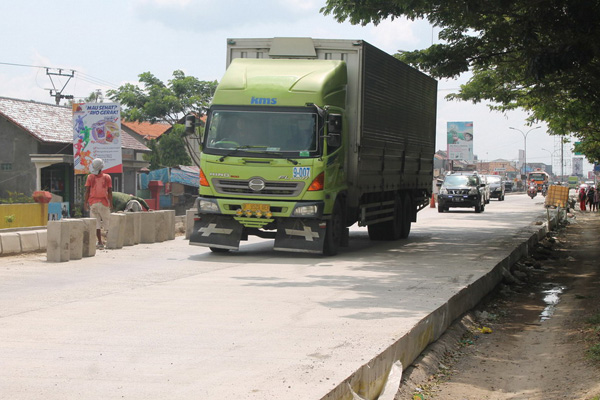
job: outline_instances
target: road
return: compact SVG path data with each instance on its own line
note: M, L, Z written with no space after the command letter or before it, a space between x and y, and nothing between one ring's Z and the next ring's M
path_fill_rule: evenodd
M431 332L408 345L401 340L429 319L466 288L472 287L536 229L533 222L545 215L541 195L532 200L523 194L514 194L501 203L493 199L481 215L462 208L441 214L430 208L421 211L409 239L397 242L370 242L365 228L351 228L350 247L330 258L272 251L272 241L253 238L237 252L215 255L205 248L189 245L181 236L172 241L101 251L95 257L64 263L47 263L43 254L0 258L0 392L4 398L17 399L278 399L307 399L334 398L348 389L344 381L366 365L394 350L396 358L412 360L432 336Z

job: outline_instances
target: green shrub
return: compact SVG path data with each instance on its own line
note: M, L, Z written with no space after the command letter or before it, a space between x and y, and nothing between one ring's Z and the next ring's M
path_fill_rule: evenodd
M6 204L27 203L33 203L34 201L32 197L33 196L28 196L22 193L16 192L7 191L9 197L5 198L0 198L0 204Z

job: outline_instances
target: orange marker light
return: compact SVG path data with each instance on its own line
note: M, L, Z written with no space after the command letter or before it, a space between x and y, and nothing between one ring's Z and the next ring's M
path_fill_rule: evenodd
M200 177L199 182L200 186L207 187L209 187L209 183L202 169L200 169Z
M324 186L324 172L321 172L312 182L308 189L308 191L318 191L323 190Z

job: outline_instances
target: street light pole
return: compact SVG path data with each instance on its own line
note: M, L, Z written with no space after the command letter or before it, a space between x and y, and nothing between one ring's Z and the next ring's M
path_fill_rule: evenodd
M526 147L527 139L527 135L532 131L536 129L541 128L541 126L538 126L531 129L525 133L519 129L513 127L509 127L509 129L515 130L520 132L523 136L524 140L524 162L523 171L522 175L526 175L527 169L527 157L526 159L527 151Z

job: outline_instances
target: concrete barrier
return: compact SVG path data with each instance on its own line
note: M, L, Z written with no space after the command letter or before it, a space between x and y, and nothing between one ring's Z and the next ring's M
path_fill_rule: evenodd
M155 242L164 242L167 238L167 215L165 211L155 211L156 216L155 225L155 229L156 233Z
M165 210L164 212L166 215L167 222L166 229L166 239L169 240L174 240L175 238L175 220L176 215L175 210Z
M126 218L125 214L121 213L112 213L110 217L110 228L107 234L106 247L110 249L119 249L123 247Z
M35 231L38 237L39 246L39 250L41 251L45 251L47 247L47 230L45 229L40 229Z
M142 221L142 217L143 213L139 212L134 212L136 213L131 213L129 214L133 216L134 221L134 225L133 227L134 231L133 235L134 239L133 238L134 245L139 244L141 241Z
M70 224L64 223L60 220L56 221L48 221L47 232L47 261L52 262L62 262L69 261L70 257Z
M11 254L16 254L21 252L21 246L19 234L15 232L5 233L0 236L0 238L2 249L2 255Z
M84 224L83 238L82 249L82 253L83 257L90 257L95 256L96 252L96 244L97 240L96 233L96 218L83 218L82 220Z
M141 224L141 232L140 243L154 243L156 240L156 225L157 213L152 211L153 212L146 212L142 213Z
M32 252L40 250L40 245L38 235L36 231L24 231L22 232L18 232L17 234L19 237L21 248L21 252Z
M134 213L127 212L123 215L125 215L124 225L124 229L123 246L131 246L135 244L135 232L134 234L135 226L135 217Z
M85 223L79 219L63 219L61 223L69 225L69 260L77 260L83 258L83 240L85 227Z

